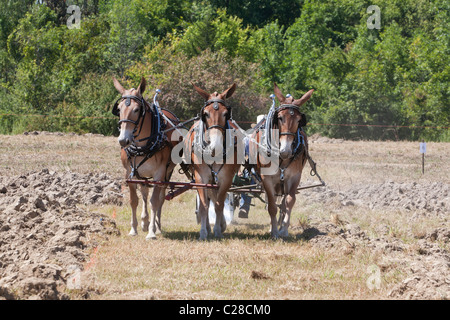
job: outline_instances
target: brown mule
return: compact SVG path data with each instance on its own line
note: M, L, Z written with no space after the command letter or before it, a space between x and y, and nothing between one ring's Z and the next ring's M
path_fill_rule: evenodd
M296 200L296 192L299 185L303 168L307 159L307 145L306 136L300 127L306 125L305 115L300 111L299 107L309 100L314 90L309 91L299 99L295 100L292 96L285 97L275 83L274 85L274 92L281 104L278 108L271 110L267 119L258 125L258 129L251 135L250 142L250 150L256 154L257 153L256 169L261 178L266 195L268 211L271 219L271 234L273 238L284 237L288 237L288 230L290 222L291 212ZM264 170L273 165L268 159L268 155L272 152L277 153L278 163L278 167L276 171L269 174L264 174ZM279 141L272 141L274 146L272 150L265 142L266 138L273 133L264 130L269 126L278 131ZM277 211L277 206L276 201L278 196L282 196L280 211L280 220L278 226L276 217ZM267 149L261 148L262 145Z
M194 85L195 89L206 101L200 113L201 119L195 122L191 128L185 141L188 144L185 149L190 150L191 166L196 183L213 184L217 185L218 189L198 189L198 194L200 199L199 208L197 215L197 219L201 225L199 240L205 240L210 232L210 228L208 216L210 198L214 204L216 216L216 222L214 226L214 233L215 237L221 238L226 228L226 222L223 213L224 203L228 191L231 186L233 177L238 170L240 165L237 161L236 145L234 139L229 139L227 135L228 129L238 128L231 120L231 107L228 106L225 100L231 97L235 90L236 86L234 83L232 86L219 95L216 91L211 95L204 90ZM227 150L233 151L233 156L227 157ZM227 144L224 149L225 142Z
M172 130L166 131L178 124L179 120L173 113L164 109L159 110L154 104L150 104L142 97L147 83L143 77L138 87L127 90L113 77L115 87L122 96L116 103L112 111L115 116L120 116L119 125L120 134L118 140L121 146L121 161L126 170L125 178L152 178L156 181L168 181L175 166L170 157L172 148L179 142L171 142ZM151 216L149 221L147 203L149 187L145 185L140 186L143 204L141 217L143 231L148 231L147 239L156 239L156 234L161 232L161 211L165 198L166 185L155 185L150 201ZM132 213L130 235L137 235L137 224L136 212L138 204L137 184L128 183Z

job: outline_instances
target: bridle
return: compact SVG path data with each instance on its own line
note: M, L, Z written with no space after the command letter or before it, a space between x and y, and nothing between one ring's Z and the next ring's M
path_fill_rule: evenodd
M306 126L306 117L300 110L298 106L291 104L283 104L275 110L277 115L280 111L287 109L290 109L291 113L292 116L296 110L301 115L301 119L295 132L280 132L279 135L280 137L284 135L289 135L294 137L293 148L293 155L294 157L300 153L301 146L303 142L303 138L300 132L301 132L303 126Z
M293 104L282 104L277 108L273 107L269 112L268 116L264 125L265 129L265 141L268 157L271 153L272 141L271 131L275 128L279 112L289 108L292 116L296 110L301 115L301 119L295 132L279 132L279 136L288 135L295 137L294 141L295 145L293 148L293 156L297 155L302 150L299 150L301 146L302 142L302 136L300 132L302 131L302 127L306 125L306 116L300 111L299 107Z
M222 130L224 134L229 126L228 121L232 120L231 111L231 106L228 105L225 100L216 98L205 101L200 113L201 119L197 128L197 134L198 138L194 138L193 144L193 148L200 150L204 153L208 152L207 150L207 146L204 139L204 133L214 128ZM214 111L219 109L219 103L223 104L227 109L226 126L222 126L217 124L207 127L204 110L208 105L214 104L213 107ZM225 162L223 161L220 167L217 171L213 169L212 164L206 163L210 169L213 180L218 185L218 175L224 166ZM225 144L226 140L224 137L223 158L225 160L228 153Z
M123 100L125 100L125 106L128 107L131 105L131 100L136 101L141 107L137 120L125 119L121 119L118 121L119 131L120 129L120 125L127 122L131 123L135 125L133 132L134 139L139 136L142 129L147 111L151 112L150 107L143 97L139 97L134 95L124 95L118 99L114 105L112 110L112 114L116 116L120 116L120 112L118 107ZM141 121L139 132L135 135L138 130L138 126Z
M166 146L167 142L164 129L165 125L154 99L152 106L142 97L140 97L133 95L124 95L115 102L111 113L116 116L121 116L118 107L121 101L125 100L125 106L129 107L131 104L131 100L136 101L141 107L137 120L125 119L121 119L118 121L119 129L120 131L120 124L128 122L134 124L133 137L135 139L140 136L145 120L147 113L150 113L152 124L151 134L147 137L138 140L134 140L129 146L124 149L130 162L131 169L130 178L135 176L139 178L138 170L141 165L155 154ZM142 156L143 158L140 163L136 163L137 156ZM136 143L142 142L146 141L145 146L137 146Z
M232 119L231 112L232 112L231 108L232 107L227 104L225 100L221 99L209 99L211 100L207 100L201 110L201 118L204 124L206 124L204 109L211 104L215 104L213 106L214 110L218 110L219 108L219 103L223 104L227 109L227 113L226 122L227 124L228 120ZM214 125L207 127L206 126L206 131L215 128L219 129L225 132L227 128L223 126L216 124L218 125Z
M306 125L306 119L305 115L301 112L298 106L291 104L282 104L275 110L275 114L278 115L279 112L284 110L286 109L290 109L291 111L291 115L295 114L292 112L296 111L301 115L301 119L295 133L291 132L280 132L279 135L288 135L297 136L298 129Z

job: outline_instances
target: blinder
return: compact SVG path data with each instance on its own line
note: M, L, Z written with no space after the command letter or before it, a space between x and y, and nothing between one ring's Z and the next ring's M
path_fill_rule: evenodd
M300 111L299 107L295 105L291 104L282 104L277 108L275 112L277 113L285 109L289 109L298 111L301 116L301 118L299 122L299 127L303 127L307 125L307 122L306 115ZM274 121L276 121L276 117L274 117Z
M143 97L140 97L132 95L125 95L121 97L115 102L115 103L112 109L112 114L115 116L120 116L120 112L118 108L119 105L121 101L125 99L125 104L127 107L131 105L131 99L132 99L139 103L143 106L145 106L144 102ZM144 112L145 112L145 110L141 111Z

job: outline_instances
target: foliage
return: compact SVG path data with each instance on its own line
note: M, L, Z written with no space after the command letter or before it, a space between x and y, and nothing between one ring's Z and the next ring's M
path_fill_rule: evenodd
M238 120L245 119L252 119L254 115L269 106L268 99L262 99L255 91L254 86L256 82L256 71L257 65L249 63L238 57L230 57L225 51L213 52L206 50L199 55L191 58L182 53L173 54L166 48L158 52L158 59L137 65L130 70L130 76L138 81L140 75L144 74L148 78L152 96L156 88L161 89L163 94L160 99L161 106L176 111L177 116L183 119L188 119L198 114L205 100L193 88L192 83L211 93L223 91L236 82L238 89L229 101L232 106L233 118Z
M115 75L128 87L136 86L142 75L149 80L150 93L157 87L163 90L161 104L176 112L182 118L190 118L198 112L202 100L192 89L192 82L210 91L222 91L235 81L239 87L232 99L235 120L253 121L257 114L267 111L274 81L286 93L298 97L313 87L314 97L302 107L309 119L308 133L319 132L328 136L356 139L412 139L449 140L450 4L445 0L280 0L193 0L66 0L0 0L0 133L15 133L27 130L41 130L116 133L116 125L107 108L118 98L111 79ZM79 5L82 17L80 29L69 29L66 24L70 14L67 10L68 5ZM368 29L369 5L378 5L381 13L381 29Z

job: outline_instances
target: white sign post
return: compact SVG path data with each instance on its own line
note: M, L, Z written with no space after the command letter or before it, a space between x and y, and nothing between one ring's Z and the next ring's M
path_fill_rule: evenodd
M420 144L420 152L422 155L422 172L424 175L424 156L426 152L426 144L423 140Z

